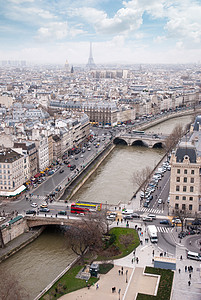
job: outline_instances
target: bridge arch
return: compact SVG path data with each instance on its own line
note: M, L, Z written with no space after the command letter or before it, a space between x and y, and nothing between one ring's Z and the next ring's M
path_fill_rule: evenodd
M156 143L151 147L154 148L165 148L165 146L162 142L158 142Z
M149 147L149 145L142 140L136 140L134 141L133 141L131 146L136 146Z
M113 142L115 145L121 144L122 145L128 145L126 141L122 138L116 137Z

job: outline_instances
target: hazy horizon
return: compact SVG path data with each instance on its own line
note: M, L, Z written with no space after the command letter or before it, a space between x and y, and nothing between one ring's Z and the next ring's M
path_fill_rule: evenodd
M201 53L201 1L179 0L174 1L168 0L133 0L129 1L111 0L42 0L9 0L0 2L0 37L1 45L0 54L1 60L25 60L29 62L40 64L64 64L67 59L70 64L86 64L89 56L89 43L93 42L93 56L95 64L189 64L200 63Z

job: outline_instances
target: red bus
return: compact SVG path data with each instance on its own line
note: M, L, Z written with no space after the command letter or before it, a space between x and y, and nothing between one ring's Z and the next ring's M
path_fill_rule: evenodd
M87 208L81 207L80 206L75 204L74 202L72 205L71 203L71 213L78 214L82 214L80 213L84 214L88 213L91 211Z

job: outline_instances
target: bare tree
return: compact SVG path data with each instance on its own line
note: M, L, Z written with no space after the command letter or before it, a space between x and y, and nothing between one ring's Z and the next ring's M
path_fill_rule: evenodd
M70 243L71 248L75 254L79 255L83 261L85 253L88 250L92 252L99 252L100 249L102 249L103 242L102 240L103 230L104 226L97 221L99 220L92 215L94 214L88 214L88 215L82 218L79 223L75 226L66 231L67 242Z
M24 288L21 287L20 284L14 275L10 273L7 269L2 266L1 265L0 272L0 299L3 300L22 300L29 299L29 297L27 293Z
M176 219L177 218L181 220L182 229L180 230L183 231L184 229L185 224L186 226L186 222L187 218L192 217L192 215L191 211L190 211L186 209L180 210L181 209L176 209L175 212Z
M139 188L141 188L142 191L144 196L141 198L143 199L145 198L145 194L147 187L148 184L150 180L152 172L152 169L150 167L146 167L144 168L140 171L138 171L134 172L133 177L133 182L137 184Z
M176 125L171 134L167 137L165 141L165 145L167 153L169 153L177 144L184 134L184 133L183 129L181 125Z

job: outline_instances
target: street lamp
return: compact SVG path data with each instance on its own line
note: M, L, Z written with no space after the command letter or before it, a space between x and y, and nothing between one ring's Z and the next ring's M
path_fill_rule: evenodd
M121 290L120 288L118 291L119 296L119 300L120 300L120 296Z

